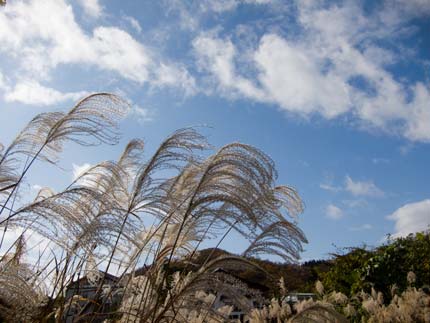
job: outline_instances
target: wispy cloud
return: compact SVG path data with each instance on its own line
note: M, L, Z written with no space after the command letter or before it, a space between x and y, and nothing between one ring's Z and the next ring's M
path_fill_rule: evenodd
M141 33L142 32L142 28L140 24L137 19L134 18L130 16L124 16L124 18L131 26L137 33Z
M368 205L368 203L366 200L362 199L352 199L348 200L343 200L342 203L350 208L353 208L364 207Z
M326 217L333 220L337 220L341 219L344 215L344 213L342 209L333 204L329 204L326 208L325 213L326 213Z
M395 221L395 231L392 237L400 237L407 236L408 234L426 230L430 228L430 198L422 201L413 203L409 203L404 205L387 217L390 220Z
M349 231L364 231L373 229L373 226L370 224L363 224L363 225L352 227L349 228Z
M319 185L320 188L324 190L334 192L338 192L342 190L343 189L342 187L334 186L330 184L323 183Z
M240 4L244 4L259 5L269 4L273 0L202 0L204 1L200 1L200 8L204 11L210 11L214 12L221 13L228 11L231 11L237 8Z
M372 158L372 163L377 165L382 164L386 164L390 163L390 159L386 158L374 157L376 158Z
M344 185L336 185L332 183L332 180L327 181L320 184L319 187L324 190L332 192L347 192L357 197L381 197L386 194L370 180L368 181L363 181L353 180L350 176L346 175ZM354 204L354 207L359 205L358 203L362 204L364 202L361 200L344 200L345 204L351 206Z
M144 123L149 122L153 120L153 112L150 110L146 108L139 107L135 105L134 105L130 111L129 115L128 116L133 119L140 123Z
M351 177L347 176L346 175L345 184L345 190L351 193L352 195L357 196L380 197L384 196L384 192L379 188L371 181L354 181Z
M414 148L414 144L412 143L407 143L399 147L399 151L401 155L405 156L409 154L413 149Z

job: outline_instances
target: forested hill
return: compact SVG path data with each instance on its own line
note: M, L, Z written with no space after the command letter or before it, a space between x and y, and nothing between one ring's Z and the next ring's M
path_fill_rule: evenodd
M314 260L299 264L280 263L257 259L249 259L262 268L267 274L257 270L230 270L229 272L244 281L250 286L261 290L266 297L278 296L279 290L279 278L283 276L288 292L315 292L314 286L317 280L322 281L326 291L339 291L347 295L353 295L361 290L370 291L372 287L383 293L387 302L391 297L391 291L394 286L401 291L406 289L408 284L407 279L408 273L413 272L416 278L414 284L418 288L423 287L426 291L430 282L430 235L428 231L401 238L390 240L381 246L371 249L364 247L345 248L343 252L333 254L330 260ZM202 265L208 257L213 258L224 255L231 255L227 251L220 249L206 249L198 252L191 262L176 261L171 268L172 271L179 270L196 270Z
M332 266L332 260L314 260L300 264L292 264L275 262L253 258L248 259L263 269L266 273L258 269L252 270L229 270L229 273L247 283L249 287L259 289L266 297L271 297L279 294L279 279L283 277L288 290L292 292L313 292L315 283L320 276L328 272ZM175 262L170 270L194 270L200 267L208 258L213 259L219 256L225 256L232 254L222 249L214 249L210 248L199 251L192 263L188 262L184 263L180 261Z

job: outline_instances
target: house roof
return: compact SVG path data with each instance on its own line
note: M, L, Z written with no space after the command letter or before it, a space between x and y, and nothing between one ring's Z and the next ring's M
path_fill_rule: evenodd
M78 279L71 282L67 287L68 289L75 286L76 285L84 285L88 283L88 280L86 275L82 277L81 277ZM105 276L105 281L117 282L119 281L119 277L113 275L99 270L99 272L101 275L101 277Z

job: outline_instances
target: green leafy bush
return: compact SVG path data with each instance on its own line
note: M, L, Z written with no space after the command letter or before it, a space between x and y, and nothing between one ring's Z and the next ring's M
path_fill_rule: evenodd
M408 272L414 272L417 278L414 284L418 288L430 283L430 237L429 232L423 232L410 235L406 237L395 239L389 239L387 243L373 250L367 250L364 248L355 248L343 255L337 255L333 261L333 267L325 274L321 275L325 287L330 291L339 291L347 295L352 295L362 290L369 292L372 287L382 292L386 303L391 300L392 288L396 288L401 292L405 291L408 285L407 279L406 279Z

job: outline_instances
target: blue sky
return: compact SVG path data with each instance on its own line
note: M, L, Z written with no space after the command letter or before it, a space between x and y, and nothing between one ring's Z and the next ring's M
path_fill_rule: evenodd
M87 93L106 91L118 93L131 102L132 109L121 125L123 134L122 145L132 138L139 137L146 139L148 156L161 140L176 129L188 126L199 126L216 148L235 140L259 147L273 158L279 171L279 183L292 185L298 190L307 207L298 222L309 240L303 259L325 257L339 247L379 244L388 233L398 236L425 229L430 225L430 145L430 2L425 0L347 1L212 0L192 1L35 0L31 1L9 0L5 7L0 7L0 100L1 114L0 141L6 145L36 113L67 109ZM102 160L116 158L123 146L87 148L68 145L62 156L61 169L37 165L28 179L28 194L45 185L61 190L73 177L73 172ZM235 251L241 248L230 239L222 247Z

